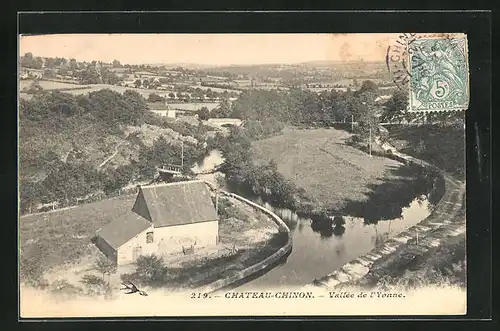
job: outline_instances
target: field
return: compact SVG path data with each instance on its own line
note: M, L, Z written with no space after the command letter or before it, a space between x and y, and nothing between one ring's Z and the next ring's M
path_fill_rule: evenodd
M20 219L19 229L20 250L22 270L28 270L31 275L38 275L43 274L45 279L51 283L62 277L71 283L77 285L83 273L92 271L92 264L101 254L91 241L97 230L120 216L130 212L136 197L135 195L124 195L117 198L100 201L83 205L69 209L26 216ZM207 260L202 257L223 255L232 252L228 257L228 263L233 264L246 263L262 252L263 247L278 231L276 224L267 216L232 198L230 204L229 218L222 219L219 226L219 232L221 243L217 248L209 248L198 251L194 256L170 256L165 260L173 270L172 277L177 278L181 276L183 268L192 268L194 272L197 268L206 267L198 265L201 260ZM130 271L130 266L119 267L118 273L113 276L114 281L119 281L120 273ZM213 271L225 266L217 265ZM238 250L240 255L234 255L234 250ZM26 281L25 271L22 277Z
M70 90L66 92L70 93L74 95L85 94L92 92L98 91L104 89L109 89L119 93L123 93L127 90L132 90L139 93L146 98L150 95L148 94L154 93L158 94L160 91L153 89L146 89L126 87L106 84L92 84L89 88L76 90Z
M307 196L311 199L315 206L339 209L351 201L366 201L371 190L370 186L381 184L392 176L393 170L400 167L400 163L383 157L374 156L370 158L367 154L355 148L345 145L344 140L351 136L347 132L331 129L300 130L300 129L285 128L283 135L259 141L253 144L253 152L256 163L273 160L277 162L278 170L288 178L295 182L297 186L304 188Z
M106 84L100 84L84 85L65 83L53 81L40 80L39 83L42 88L46 90L63 90L67 93L75 95L86 94L92 92L98 91L104 89L110 89L117 92L122 93L128 90L132 90L138 92L146 98L152 93L155 93L161 95L167 95L170 91L161 91L153 89L147 89L126 87ZM20 80L20 90L31 85L32 81L30 80Z
M78 89L89 88L89 85L83 85L67 83L55 81L39 80L39 84L43 89L47 90L68 89ZM21 92L24 88L29 88L33 81L31 80L20 80L20 86L19 84Z
M209 89L215 92L220 93L224 92L224 91L240 93L242 92L239 90L235 90L228 88L221 88L205 86L203 86L193 85L189 87L196 89L197 88L199 88L203 90L207 90Z
M29 261L30 267L34 267L34 262L43 271L66 263L75 262L79 259L89 255L96 255L97 251L90 239L95 235L95 231L107 224L117 217L129 212L135 200L135 195L128 195L92 203L65 210L26 216L19 219L19 235L21 262Z
M219 104L220 103L169 103L168 106L174 109L184 110L189 111L196 111L202 108L203 107L207 107L209 111L210 111L216 108Z
M132 90L140 94L146 98L153 93L165 97L170 93L176 94L175 91L170 91L151 89L127 87L105 84L80 85L53 81L40 80L39 83L42 88L46 90L64 90L64 92L76 95L86 94L104 89L109 89L123 94L127 90ZM217 103L178 103L180 104L175 104L177 109L192 110L198 110L198 106L200 107L205 106L211 110L217 106ZM215 92L224 92L224 91L241 93L241 91L226 89L214 88L199 86L191 86L194 88L200 88L204 90L210 89ZM29 88L33 80L21 80L20 83L20 92L25 88Z

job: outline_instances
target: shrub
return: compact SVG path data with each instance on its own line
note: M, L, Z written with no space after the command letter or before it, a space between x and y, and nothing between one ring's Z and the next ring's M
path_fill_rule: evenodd
M105 294L110 291L110 288L108 283L98 276L88 274L83 276L80 282L84 284L85 286L86 294L89 295L101 295Z
M210 117L210 112L207 107L203 107L197 112L199 120L208 120Z
M147 284L151 284L156 283L163 281L164 277L167 272L167 268L164 263L163 258L154 254L148 255L143 255L139 257L135 263L136 267L135 275L141 283Z
M110 259L103 255L102 255L96 260L95 265L96 269L103 275L103 279L104 279L104 275L108 275L109 276L114 273L115 273L117 269L117 265Z

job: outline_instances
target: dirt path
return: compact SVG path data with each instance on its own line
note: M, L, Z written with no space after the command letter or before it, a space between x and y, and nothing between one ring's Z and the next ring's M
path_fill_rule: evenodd
M119 151L120 146L127 144L127 141L121 141L115 148L115 149L114 153L110 156L97 167L100 168L101 168L117 155Z

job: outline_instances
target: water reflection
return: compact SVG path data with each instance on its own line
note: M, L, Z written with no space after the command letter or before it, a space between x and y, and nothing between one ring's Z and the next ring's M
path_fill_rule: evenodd
M358 201L350 201L342 208L341 213L363 218L366 224L376 224L378 221L402 218L403 210L416 201L421 206L425 205L426 201L430 202L430 208L442 195L444 190L433 189L439 177L434 171L425 169L415 165L416 166L409 166L393 168L389 171L389 176L393 179L385 180L380 184L372 185L367 186L370 190L367 201L362 202Z
M333 228L331 223L321 221L317 221L313 220L311 223L311 227L313 231L319 233L322 239L329 238L333 235Z
M333 227L333 234L338 237L340 237L344 234L346 230L344 226L340 225Z
M381 184L370 186L367 202L349 201L342 210L332 210L322 215L310 215L301 217L291 210L275 207L248 192L246 188L236 188L225 185L225 189L240 194L274 212L286 222L291 231L293 242L293 250L286 260L246 284L241 285L242 289L254 289L259 287L304 285L340 267L346 263L368 252L388 239L425 219L430 213L434 205L441 197L444 191L444 183L434 173L412 167L398 167L390 170L392 180L384 180ZM220 153L210 153L208 163L199 165L195 170L204 171L222 160ZM214 174L203 175L206 180L216 182Z
M273 207L259 198L255 198L255 202L274 212L284 220L291 230L293 242L293 249L286 263L278 266L259 277L241 286L242 289L251 289L264 288L268 286L282 286L303 285L327 274L365 253L382 244L388 239L425 219L431 213L432 205L429 200L429 195L417 195L407 206L403 206L398 216L393 219L379 220L373 223L367 222L365 217L359 217L348 215L337 215L333 217L326 216L300 217L291 211Z

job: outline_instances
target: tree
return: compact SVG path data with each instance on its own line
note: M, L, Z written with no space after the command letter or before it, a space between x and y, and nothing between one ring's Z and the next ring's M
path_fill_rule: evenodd
M87 295L101 295L106 293L110 291L109 282L107 283L102 279L97 276L93 275L87 275L84 275L80 281L82 283L86 286L86 289Z
M23 67L35 69L41 69L43 66L43 59L40 57L34 57L32 53L28 52L29 53L25 53L24 57L22 57L20 62L21 67Z
M138 88L142 85L142 81L140 79L136 79L134 83L135 87Z
M335 216L333 220L333 225L336 226L342 226L346 224L345 220L343 216Z
M77 76L82 84L97 84L101 82L102 82L100 75L95 66L89 65L87 67L82 70L78 72Z
M78 65L76 59L73 58L69 60L69 63L70 69L74 71L78 69Z
M412 115L407 113L408 101L408 92L400 89L397 89L393 94L391 98L384 104L383 108L383 112L381 118L384 122L400 121L404 119L409 119L412 117L406 115Z
M95 268L102 274L102 280L104 280L104 276L108 274L108 285L110 281L110 275L116 272L117 268L117 265L112 261L110 259L103 255L102 255L96 260L95 264Z
M120 61L119 61L115 59L116 60L113 60L112 64L113 68L120 68L121 66L121 65Z
M401 89L397 89L394 93L392 97L388 100L385 107L393 111L402 111L406 110L408 103L408 92Z
M377 90L378 88L377 84L370 80L365 80L364 82L363 80L361 87L359 91L361 93L368 91L372 91L372 92Z
M207 107L203 106L199 111L198 109L197 115L198 113L198 118L201 120L208 120L210 117L210 112Z
M164 102L165 100L166 99L156 93L153 93L149 94L147 101L150 102L154 103L155 102Z
M115 72L111 71L106 68L102 68L101 71L101 78L103 83L108 84L114 85L121 81L121 78L116 75Z
M153 254L148 255L144 255L140 256L135 263L136 267L136 272L139 278L144 282L148 284L154 282L162 281L167 272L167 268L164 263L163 258Z
M20 197L21 210L31 212L36 205L36 204L40 202L40 198L42 194L40 184L37 182L31 182L26 180L22 180L19 185Z

